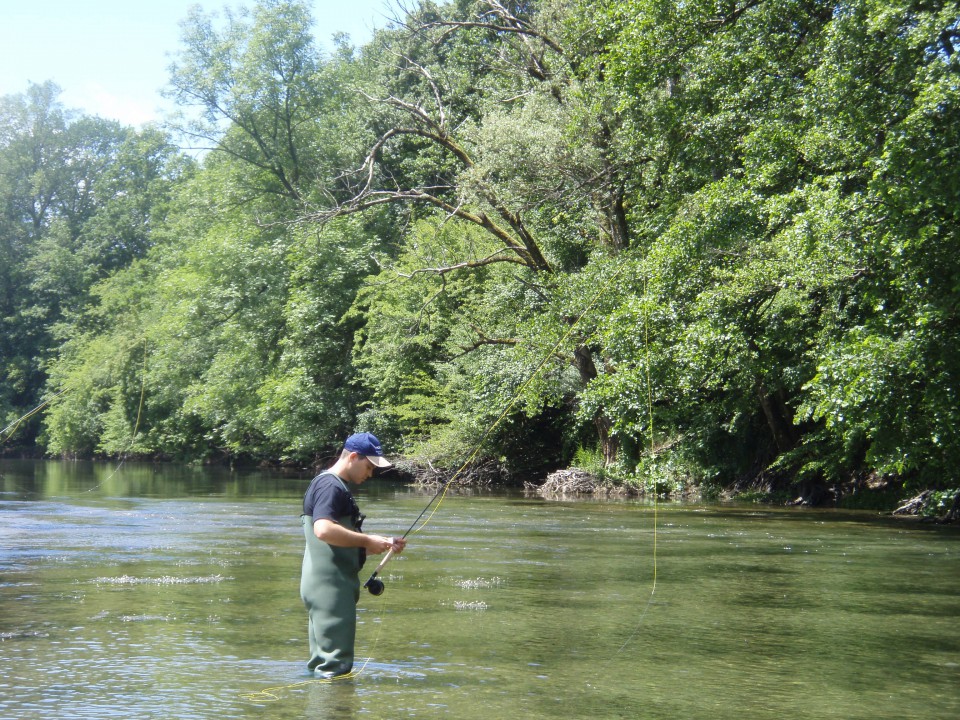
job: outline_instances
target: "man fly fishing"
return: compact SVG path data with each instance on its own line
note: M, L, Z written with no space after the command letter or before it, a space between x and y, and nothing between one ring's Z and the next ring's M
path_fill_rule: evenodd
M329 678L349 673L353 667L356 629L356 608L360 592L359 574L367 554L379 554L389 551L400 553L406 545L406 539L362 533L363 516L346 483L358 485L371 477L377 467L386 468L393 466L384 456L379 441L371 433L357 433L347 438L340 456L333 466L315 477L305 493L301 521L306 542L302 570L300 590L309 618L309 670L318 676Z

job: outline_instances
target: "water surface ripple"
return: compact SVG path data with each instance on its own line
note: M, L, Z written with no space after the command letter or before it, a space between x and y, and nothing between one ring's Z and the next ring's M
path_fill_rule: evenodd
M409 550L383 571L387 591L379 599L365 594L359 608L359 656L369 660L356 680L317 684L305 673L306 619L298 591L302 546L298 505L309 478L186 468L0 461L0 716L12 718L377 718L641 718L682 720L891 719L955 720L960 714L960 540L957 529L886 520L871 514L746 507L652 506L637 502L545 501L503 492L450 495L428 525L409 537ZM371 532L401 533L431 496L386 481L372 481L357 492ZM654 534L658 581L653 592Z

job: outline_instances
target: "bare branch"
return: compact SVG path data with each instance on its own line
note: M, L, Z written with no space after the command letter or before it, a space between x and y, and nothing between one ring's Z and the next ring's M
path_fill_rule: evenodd
M471 324L471 328L478 335L478 339L469 345L460 345L461 352L451 357L450 360L455 360L479 349L488 346L516 346L520 341L514 338L491 338L486 336L480 328L475 325Z
M462 205L454 205L424 188L385 190L373 190L374 174L378 154L390 139L404 135L419 136L438 144L452 153L468 169L474 166L472 158L448 135L417 128L392 128L382 135L369 152L360 170L366 173L366 181L351 200L327 210L305 216L302 220L325 222L337 216L356 213L380 205L397 202L423 202L443 209L451 216L460 218L481 227L495 236L511 251L523 258L523 263L532 269L549 271L549 265L517 214L510 211L500 200L491 188L482 188L481 195L518 236L519 241L482 211L475 213L465 210Z
M484 212L472 213L422 189L417 188L409 190L367 191L344 204L325 210L309 214L300 218L299 222L327 222L337 217L361 212L384 204L414 202L430 204L442 209L451 215L481 227L499 239L507 249L517 254L522 260L522 264L537 270L545 269L534 254L524 245L519 243L505 230L496 223Z
M732 8L726 13L706 21L706 26L721 27L735 23L742 15L751 9L761 4L762 0L748 0L743 6Z
M546 35L528 26L522 27L515 27L484 22L470 21L436 21L422 25L424 29L435 27L460 28L473 28L486 29L494 31L534 37L542 41L553 50L559 54L564 54L561 46Z
M416 68L419 72L428 82L433 92L436 103L439 116L439 121L435 126L442 132L445 125L445 113L439 88L427 68L416 62L406 55L402 55L403 59L410 65Z
M514 275L514 279L522 285L528 288L529 290L537 295L545 302L549 300L543 287L539 285L527 281L518 275Z
M423 323L423 319L428 307L441 295L446 292L446 278L441 274L441 287L422 304L415 323L408 329L412 334L416 334L420 332L420 328Z
M465 269L471 269L503 262L526 265L523 260L515 256L503 255L501 250L481 259L461 262L453 265L433 268L422 268L406 274L397 272L398 276L409 279L419 274L434 274L442 277L449 273Z
M489 10L479 15L479 19L474 21L447 21L441 20L425 23L420 26L424 30L437 27L452 28L470 28L485 29L500 33L515 34L525 39L536 38L560 55L565 55L562 47L549 36L533 27L530 23L514 15L499 0L484 0L484 4L488 6ZM484 16L489 16L492 20L486 20Z
M517 262L537 271L551 272L551 267L519 214L502 199L493 185L483 177L472 177L471 198L478 200L473 210L465 208L463 198L455 203L446 196L460 184L452 178L443 193L424 187L405 188L398 182L391 188L376 188L380 184L390 185L389 171L382 162L381 154L388 143L399 137L419 137L447 151L468 171L476 167L472 156L448 131L442 90L429 69L406 54L395 53L402 62L401 71L415 74L423 79L429 87L436 105L435 115L423 107L420 100L395 96L379 97L360 91L363 96L372 102L400 111L407 119L383 133L371 146L362 164L354 173L341 175L337 180L352 197L344 202L335 202L330 209L312 214L300 219L324 222L340 215L357 213L383 204L409 202L430 204L445 211L448 215L476 225L496 237L509 254L510 262ZM503 22L503 31L519 33L535 70L545 72L538 50L530 45L531 36L547 41L525 21L513 15L497 0L486 0L487 14L498 19L496 26ZM447 23L439 21L420 25L419 31L435 26L451 28L488 25L490 23ZM496 254L491 262L505 262L502 249ZM378 169L388 177L377 179ZM489 208L490 216L482 209ZM457 267L472 267L468 264Z

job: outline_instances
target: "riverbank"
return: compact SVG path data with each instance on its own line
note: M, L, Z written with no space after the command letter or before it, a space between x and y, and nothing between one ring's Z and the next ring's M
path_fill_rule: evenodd
M516 475L502 462L487 460L462 468L439 468L419 458L398 457L386 478L394 481L429 488L438 488L453 479L454 486L477 489L522 488L526 493L552 499L575 497L610 498L651 497L654 492L659 499L689 502L745 502L776 507L801 507L875 511L883 515L941 523L960 523L960 488L914 488L911 493L899 479L870 477L831 485L776 478L760 477L726 486L688 481L653 482L643 483L591 468L567 467L530 479ZM309 475L330 464L333 458L318 458L311 464L244 460L232 457L199 463L186 463L191 467L224 468L230 471L255 469L289 475ZM169 459L127 457L122 460L82 460L71 457L70 462L139 462L164 465L176 462ZM43 458L27 453L7 453L6 460L39 461Z
M726 487L693 483L645 485L575 467L561 469L551 472L543 480L517 482L503 466L489 462L458 473L453 481L457 486L486 487L521 485L525 492L549 499L576 497L610 498L645 497L655 492L661 499L694 502L733 501L785 507L836 508L850 510L872 510L881 514L930 522L947 523L960 523L960 490L927 489L913 494L906 491L903 483L893 478L872 478L827 486L822 484L761 481L747 482ZM394 472L408 482L427 487L440 487L456 473L400 459Z

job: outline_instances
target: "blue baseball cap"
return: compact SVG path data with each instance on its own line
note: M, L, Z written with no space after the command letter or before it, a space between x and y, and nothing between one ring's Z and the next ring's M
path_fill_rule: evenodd
M392 465L383 455L381 445L378 439L371 433L364 432L354 434L347 438L344 444L346 450L364 455L376 466L382 468L391 467Z

